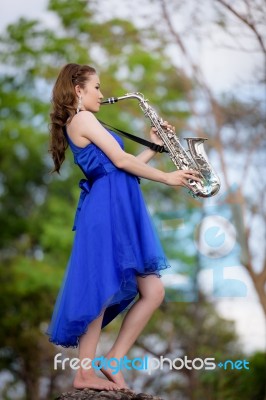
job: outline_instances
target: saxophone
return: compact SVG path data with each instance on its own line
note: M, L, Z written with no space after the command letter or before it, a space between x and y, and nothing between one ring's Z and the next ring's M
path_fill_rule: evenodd
M188 149L184 149L174 131L166 129L163 125L163 119L158 116L156 112L148 103L142 94L138 92L128 93L120 97L110 97L100 103L103 104L112 104L121 100L133 98L139 100L139 105L145 116L150 119L151 125L157 129L157 134L163 142L164 146L177 169L184 170L192 169L198 171L201 178L201 182L190 179L189 182L190 189L189 194L196 198L199 197L206 198L214 195L220 190L220 183L219 179L208 160L207 156L204 149L204 142L208 139L199 137L195 138L186 138Z

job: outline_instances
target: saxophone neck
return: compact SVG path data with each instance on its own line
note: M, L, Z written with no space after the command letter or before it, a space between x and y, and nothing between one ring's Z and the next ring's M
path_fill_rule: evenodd
M123 96L117 97L112 97L108 98L100 103L103 105L106 104L113 104L119 101L127 99L134 98L138 100L138 101L143 103L144 102L146 101L143 94L138 92L131 92L133 93L128 93Z

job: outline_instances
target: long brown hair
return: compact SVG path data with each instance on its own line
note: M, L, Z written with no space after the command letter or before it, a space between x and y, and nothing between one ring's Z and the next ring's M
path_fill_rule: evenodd
M65 158L65 152L68 146L68 144L63 131L63 127L68 123L69 123L74 116L76 112L77 96L75 90L75 86L78 85L82 88L84 88L86 83L89 79L89 75L96 74L96 70L92 66L75 64L71 63L64 66L60 72L54 86L52 94L52 111L50 115L51 122L49 127L50 131L50 143L49 152L51 153L54 164L54 168L52 172L59 172L61 166Z

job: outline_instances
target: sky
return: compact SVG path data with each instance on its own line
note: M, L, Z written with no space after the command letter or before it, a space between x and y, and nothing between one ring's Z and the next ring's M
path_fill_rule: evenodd
M227 48L222 48L203 41L200 48L199 55L200 64L207 80L214 92L219 93L225 92L235 86L239 89L241 82L246 81L247 76L252 76L255 71L255 66L260 56L253 54L252 55L241 52L233 51ZM1 32L9 23L14 22L20 17L33 18L40 19L45 22L48 26L56 28L57 21L53 13L46 11L48 0L10 0L5 2L4 7L1 7L0 28ZM108 6L116 10L121 15L127 11L122 7L120 0L113 0L104 4L106 14L108 14ZM223 38L217 31L214 43L223 43ZM255 90L251 86L249 90ZM117 3L117 7L112 6Z
M247 294L245 298L225 298L221 299L217 302L220 313L226 317L236 321L236 328L245 349L251 352L257 349L265 349L265 324L262 310L249 278L241 266L236 265L227 270L228 277L232 279L240 279L246 284L247 290ZM200 62L205 76L214 92L219 93L225 92L233 87L239 87L241 81L246 80L248 76L252 76L257 61L256 56L252 56L239 52L235 52L231 50L211 47L203 44L200 50ZM0 28L1 33L8 24L14 22L20 17L41 19L50 27L56 27L57 21L53 13L46 11L47 4L47 0L8 0L1 9ZM209 282L209 287L211 287L213 277L211 271L205 271L203 275L204 282ZM163 278L166 283L172 281L175 277L170 275ZM218 41L222 38L217 37ZM114 3L119 0L113 0Z
M17 0L8 0L10 1L5 1L4 6L1 7L0 30L3 30L7 24L14 22L21 16L31 19L32 18L42 18L43 13L46 11L47 0L27 0L23 1Z

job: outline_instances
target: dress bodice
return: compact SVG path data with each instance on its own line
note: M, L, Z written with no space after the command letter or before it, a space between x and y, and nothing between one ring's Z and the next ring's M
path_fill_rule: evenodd
M75 145L67 133L66 129L64 127L64 133L70 147L74 156L74 163L78 165L82 171L86 178L87 179L81 179L79 183L81 190L80 196L76 212L74 221L73 230L76 230L77 224L78 224L79 214L87 194L89 194L93 183L97 180L109 174L114 171L118 171L118 169L113 163L100 148L93 143L89 143L86 147L80 147ZM123 150L124 146L122 139L118 135L111 131L108 131L117 141L120 145Z
M72 151L74 157L74 161L80 168L83 172L87 179L92 180L101 176L105 175L110 172L117 169L110 159L106 155L98 146L93 143L89 143L86 147L80 147L75 145L67 133L66 129L64 129L65 136ZM122 149L124 149L124 144L122 139L118 135L111 131L108 131L118 142Z

